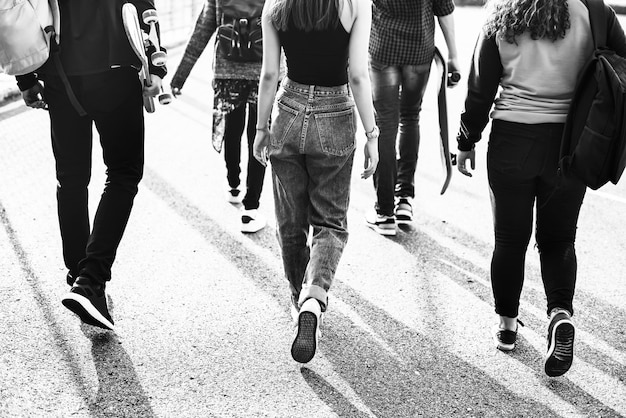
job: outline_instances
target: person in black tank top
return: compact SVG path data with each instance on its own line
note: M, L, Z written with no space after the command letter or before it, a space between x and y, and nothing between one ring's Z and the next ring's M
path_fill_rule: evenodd
M375 125L369 77L367 70L367 43L371 19L370 0L268 0L263 13L264 53L259 90L257 129L253 155L264 164L271 161L278 236L285 272L291 291L291 308L296 330L291 349L292 358L301 363L308 363L315 355L322 315L328 308L328 293L348 237L346 218L350 194L351 175L356 145L356 105L368 138L365 145L365 168L361 178L369 178L376 169L378 158L378 131ZM281 46L287 59L287 77L276 94ZM268 122L275 99L276 103L270 131ZM307 246L312 229L311 246Z

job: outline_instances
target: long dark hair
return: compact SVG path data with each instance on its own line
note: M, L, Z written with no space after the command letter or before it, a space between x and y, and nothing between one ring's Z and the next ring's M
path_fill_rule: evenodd
M275 29L284 31L288 29L290 18L296 29L307 31L320 30L337 27L340 22L339 14L340 8L340 0L268 0L271 1L268 13Z
M486 36L498 35L508 43L516 44L516 37L528 32L532 40L543 39L556 40L565 37L566 32L570 27L568 4L567 0L490 0L487 5L491 9L485 25Z

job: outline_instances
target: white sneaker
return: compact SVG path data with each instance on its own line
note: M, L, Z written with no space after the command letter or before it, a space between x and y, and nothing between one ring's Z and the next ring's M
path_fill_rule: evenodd
M319 336L319 331L321 311L321 307L318 301L314 298L310 298L303 303L298 316L298 320L295 337L291 349L292 358L299 363L307 363L312 360L316 352Z
M227 191L227 198L228 202L234 204L238 204L242 202L244 197L243 194L239 188L232 188Z
M253 233L257 232L262 229L266 226L267 222L265 218L257 209L249 210L243 209L241 217L241 232L246 233Z

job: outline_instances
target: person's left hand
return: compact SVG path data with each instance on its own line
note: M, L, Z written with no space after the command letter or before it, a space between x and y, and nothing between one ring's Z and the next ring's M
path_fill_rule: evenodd
M150 74L151 81L152 85L147 87L144 83L143 91L143 95L147 97L154 97L158 95L161 91L162 89L162 80L159 76L152 74Z
M268 146L270 137L270 132L268 127L263 129L257 129L255 138L253 146L253 154L256 159L265 167L266 167L269 160Z
M447 64L448 76L447 87L452 88L458 85L461 78L461 74L459 70L457 59L450 59Z
M373 175L376 170L379 161L378 146L378 137L367 140L364 149L365 158L364 165L364 170L361 176L362 179L366 179L372 175Z
M457 158L457 162L458 170L463 174L469 177L472 177L472 173L468 170L466 165L468 160L473 171L475 168L475 150L473 149L470 151L459 151Z
M43 95L43 87L40 81L36 81L38 82L33 86L27 90L21 92L23 100L28 107L47 110L48 109L48 105Z

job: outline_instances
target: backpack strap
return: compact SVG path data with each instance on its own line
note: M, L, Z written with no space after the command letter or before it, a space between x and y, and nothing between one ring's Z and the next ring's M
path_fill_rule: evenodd
M607 40L606 17L606 7L603 0L585 0L585 3L589 11L589 18L595 50L600 49L606 46Z
M64 70L59 55L59 46L56 40L56 33L53 26L48 26L44 30L51 35L50 42L50 54L54 62L57 72L63 83L69 100L74 108L81 117L88 115L78 100L75 95Z

